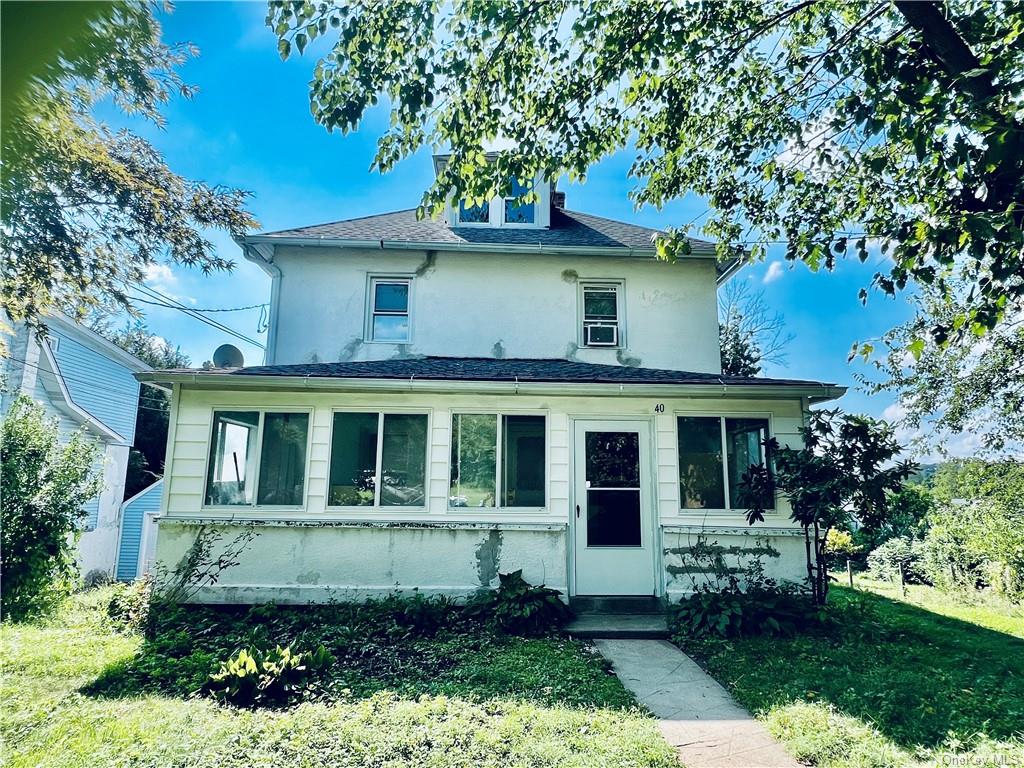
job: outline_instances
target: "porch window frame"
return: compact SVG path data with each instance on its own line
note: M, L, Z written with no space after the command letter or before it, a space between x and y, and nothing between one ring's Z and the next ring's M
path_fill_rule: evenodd
M263 512L273 513L278 512L305 511L308 507L311 459L312 439L314 428L314 407L289 406L217 405L210 408L210 418L205 453L203 492L201 509L205 511L228 512L232 511ZM253 465L254 484L252 502L247 504L208 504L209 493L211 453L215 438L214 432L216 416L218 412L255 412L259 414L256 436L254 443L256 455ZM271 505L258 503L259 495L260 474L263 457L263 442L265 419L267 413L273 414L304 413L308 415L308 422L304 460L302 503L298 505Z
M746 507L733 507L729 483L729 463L727 445L726 419L764 419L768 422L767 438L775 436L773 417L772 412L722 412L674 410L672 414L674 443L673 450L675 457L675 483L678 495L677 504L678 515L695 514L734 515L745 511ZM719 422L719 429L722 460L721 465L725 508L688 508L682 506L683 501L680 484L679 419L682 418L717 418ZM776 490L773 500L774 504L773 508L764 510L766 518L779 513L779 495ZM767 451L762 443L760 449L762 462L767 464Z
M546 514L550 508L551 496L551 420L549 411L534 409L454 408L449 411L448 429L449 433L447 473L446 481L446 509L449 515L463 513L471 510L485 515L498 514ZM495 505L491 507L457 507L451 505L452 452L451 448L454 441L454 420L457 415L493 415L497 417L495 467ZM504 488L502 482L504 451L504 416L539 416L544 418L544 505L540 507L530 507L506 506L500 503L503 497Z
M433 423L433 409L395 407L383 408L371 406L339 406L330 408L330 427L327 445L328 449L326 483L324 498L324 512L339 512L353 515L368 512L379 513L393 511L403 513L425 512L429 509L430 493L430 460ZM332 451L334 443L335 417L336 413L376 413L378 417L374 472L374 505L330 505ZM425 416L427 421L426 426L424 476L424 502L420 505L381 505L383 446L384 419L385 415L414 415Z
M579 278L578 283L578 318L577 323L579 348L584 349L595 349L616 350L626 348L626 327L625 294L626 280L619 278ZM616 315L614 323L617 329L617 340L615 345L602 345L586 344L586 328L588 324L610 324L605 321L597 320L588 320L586 313L586 297L587 289L610 289L614 289L616 300Z
M395 345L412 343L413 337L412 309L413 305L415 275L407 273L367 273L366 310L364 321L364 343L385 344ZM379 312L376 308L376 287L378 283L389 284L405 284L407 288L407 307L404 313L387 310ZM408 332L405 339L399 340L378 339L374 337L374 320L377 315L397 317L406 316Z

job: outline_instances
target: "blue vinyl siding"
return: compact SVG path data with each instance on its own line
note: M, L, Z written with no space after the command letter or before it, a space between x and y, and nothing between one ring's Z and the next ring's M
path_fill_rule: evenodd
M86 516L82 519L81 526L82 530L90 531L95 529L98 525L99 513L99 496L83 504L82 509L86 512Z
M60 338L54 354L70 396L76 405L131 442L134 435L140 384L134 379L133 372L118 361L114 360L62 333L59 328L51 328L51 335Z
M127 581L138 577L138 563L144 517L146 513L159 511L162 493L162 480L158 480L138 495L126 503L122 510L122 523L116 574L117 579Z

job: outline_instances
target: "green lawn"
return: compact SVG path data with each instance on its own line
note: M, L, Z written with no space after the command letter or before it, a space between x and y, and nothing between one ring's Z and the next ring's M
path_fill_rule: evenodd
M831 597L839 623L833 630L787 639L755 638L724 642L697 642L676 638L693 655L777 736L793 755L811 764L839 768L887 768L908 765L1024 766L1024 639L1024 620L1020 612L982 604L958 605L952 598L925 587L912 589L906 602L893 589L889 595L833 587ZM952 750L968 762L947 763Z
M526 640L495 637L464 626L424 629L397 622L381 628L379 617L325 629L327 612L305 623L303 641L324 641L339 659L329 684L317 699L287 709L247 711L220 705L196 691L221 649L246 638L272 642L302 625L291 613L242 616L199 610L188 633L164 627L155 642L115 629L104 611L110 592L99 590L77 596L58 617L43 625L3 625L0 634L3 667L1 729L5 766L365 766L675 766L674 755L647 716L588 645L555 638Z

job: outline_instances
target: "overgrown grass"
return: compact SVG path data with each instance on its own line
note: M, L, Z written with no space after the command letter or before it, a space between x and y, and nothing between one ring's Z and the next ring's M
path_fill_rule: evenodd
M288 635L303 623L285 610L251 616L198 609L189 640L158 634L150 641L114 628L104 613L109 590L98 590L75 597L49 624L0 626L3 671L0 728L6 766L239 766L264 765L341 766L385 765L502 766L674 766L675 757L650 718L635 708L633 699L588 645L557 638L527 640L486 636L467 627L401 628L377 618L336 627L337 637L326 637L326 624L306 620L304 641L325 640L342 650L332 683L318 700L287 709L250 711L217 705L207 697L193 694L204 654L216 659L220 646L247 639L273 640L276 634Z
M697 658L801 760L830 768L889 768L893 766L943 764L953 752L970 761L956 764L1005 766L1024 762L1024 641L1019 639L1023 621L999 615L990 608L972 605L961 620L881 595L835 587L830 596L837 622L830 630L788 639L754 638L723 642L701 642L676 637L682 647ZM929 595L928 601L942 602L941 596ZM946 614L962 610L945 605ZM993 631L981 623L1010 630Z

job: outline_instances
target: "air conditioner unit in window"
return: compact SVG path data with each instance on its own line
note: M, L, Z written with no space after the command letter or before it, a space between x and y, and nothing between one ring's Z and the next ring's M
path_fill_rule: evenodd
M584 327L584 342L586 346L617 346L618 342L618 326L615 324L589 324Z

